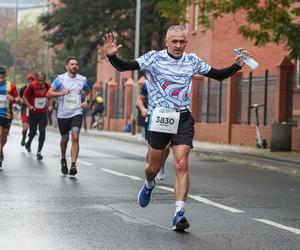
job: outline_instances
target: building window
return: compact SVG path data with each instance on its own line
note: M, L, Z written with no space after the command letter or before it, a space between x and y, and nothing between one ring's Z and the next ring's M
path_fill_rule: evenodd
M186 16L185 27L187 33L189 29L189 6L187 3L186 8Z

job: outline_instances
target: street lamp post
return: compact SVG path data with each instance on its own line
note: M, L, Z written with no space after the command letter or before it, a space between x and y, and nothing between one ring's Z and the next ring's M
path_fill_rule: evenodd
M140 20L141 4L141 0L136 0L136 9L135 28L135 43L134 58L138 58L139 54L140 31ZM138 71L135 70L134 73L134 83L132 95L132 127L131 131L132 135L135 135L136 133L136 113L137 115L136 108L136 102L138 86L137 81L138 83Z

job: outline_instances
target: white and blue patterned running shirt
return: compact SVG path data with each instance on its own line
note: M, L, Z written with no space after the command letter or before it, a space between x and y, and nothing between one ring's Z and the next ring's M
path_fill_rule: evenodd
M86 77L76 73L76 77L74 78L69 77L68 73L67 72L65 73L57 76L55 80L52 82L51 87L52 87L62 93L65 89L69 90L71 95L75 96L78 100L82 99L83 91L89 91L89 86ZM82 114L81 101L77 102L75 106L71 107L70 106L66 106L64 100L68 96L61 96L57 98L58 100L58 108L57 117L60 118L68 118L73 117L79 114Z
M175 59L169 56L166 49L160 51L151 51L136 59L142 71L145 71L147 79L148 99L148 113L150 114L154 107L165 107L174 109L178 111L186 109L191 109L190 104L191 85L193 76L197 74L207 74L212 67L209 65L194 54L184 53L180 59Z

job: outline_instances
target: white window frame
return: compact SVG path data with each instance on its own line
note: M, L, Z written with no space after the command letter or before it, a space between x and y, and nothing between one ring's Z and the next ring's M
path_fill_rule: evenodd
M189 30L189 6L187 3L186 8L186 18L185 27L187 33Z

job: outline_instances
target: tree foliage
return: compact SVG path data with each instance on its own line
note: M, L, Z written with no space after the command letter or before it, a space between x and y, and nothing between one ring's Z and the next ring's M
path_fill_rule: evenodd
M54 55L52 67L53 67L53 71L50 75L50 78L53 79L59 74L62 74L65 69L66 61L66 60L69 56L76 55L78 58L81 63L83 60L81 56L82 54L83 56L84 52L81 53L80 51L76 50L69 50L57 48L55 49L54 50ZM96 77L94 73L95 71L95 62L97 61L96 54L92 54L92 55L89 61L83 66L80 62L80 74L81 74L88 77L88 81L92 83L94 83L96 79ZM78 54L80 55L78 57L77 54Z
M12 55L10 51L10 47L8 43L4 41L0 41L0 66L5 66L3 67L9 68L13 63L13 59Z
M91 63L91 58L96 58L97 47L102 41L102 37L109 32L118 32L120 42L123 46L122 51L122 56L133 58L135 24L136 4L136 0L113 1L109 0L83 0L79 1L75 0L61 0L64 7L59 6L55 6L53 11L40 16L39 21L43 26L43 28L47 33L46 39L52 47L56 47L62 45L59 57L57 59L64 54L73 53L81 58L82 68ZM157 6L157 1L153 0L142 1L141 18L141 53L151 48L154 37L158 40L157 44L161 47L161 36L165 21L160 15ZM92 63L96 64L95 59Z
M29 23L25 21L19 24L18 31L18 38L16 48L16 52L14 47L13 49L13 53L16 58L16 73L18 81L25 81L28 72L35 72L44 70L46 49L45 42L42 37L43 35L42 29L40 25L36 24ZM14 35L9 39L15 40ZM11 44L15 44L14 40Z
M239 31L246 39L250 39L254 41L255 45L262 46L269 42L285 44L290 53L291 58L300 58L300 6L298 0L275 0L271 1L249 0L222 0L216 1L198 0L199 8L205 11L201 11L199 21L204 26L202 27L210 28L215 19L229 13L235 14L241 11L245 14L245 19L248 23L239 26ZM191 0L160 0L159 5L160 11L163 16L182 22L185 21L185 5L195 2Z
M24 20L18 24L18 32L17 31L15 26L10 30L7 33L5 37L9 47L11 55L16 58L16 76L17 82L23 82L26 80L26 76L28 72L45 71L46 50L46 46L45 42L43 38L43 34L41 25ZM18 33L17 37L16 36L16 32ZM11 69L10 72L14 72ZM16 42L16 38L17 38L17 45ZM14 63L12 61L11 65Z

